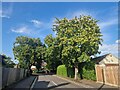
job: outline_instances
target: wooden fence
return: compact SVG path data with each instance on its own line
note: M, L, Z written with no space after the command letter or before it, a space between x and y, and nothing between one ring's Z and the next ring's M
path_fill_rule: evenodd
M114 86L118 86L119 85L118 80L119 82L118 77L118 73L119 75L118 71L119 73L118 69L119 71L118 66L119 68L118 64L109 64L104 66L102 65L97 65L95 66L96 70L96 74L97 82L98 82L110 85Z
M26 77L27 75L27 70L26 69L18 68L7 68L0 67L1 68L2 68L2 88L3 88L12 84Z

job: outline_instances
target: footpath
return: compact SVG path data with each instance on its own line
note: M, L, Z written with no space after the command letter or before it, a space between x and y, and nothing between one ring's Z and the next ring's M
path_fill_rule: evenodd
M30 86L31 88L33 81L34 83L35 78L37 78L37 76L35 75L28 77L20 81L18 81L18 82L11 85L3 89L4 90L20 90L18 89L23 90L30 90Z
M94 90L120 90L120 87L107 85L102 83L98 83L95 81L83 79L84 80L74 80L73 78L63 77L55 75L53 75L57 77L65 80L79 85L79 84L84 85L89 87L87 88L92 88Z

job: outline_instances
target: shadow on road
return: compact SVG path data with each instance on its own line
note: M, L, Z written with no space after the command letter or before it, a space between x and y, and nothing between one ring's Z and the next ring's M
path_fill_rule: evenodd
M54 89L54 88L66 85L71 84L69 83L63 83L61 84L49 87L47 88L50 89Z
M50 82L51 81L40 81L36 82L36 83L34 87L35 88L47 88Z
M38 81L38 77L37 80L37 82L35 84L34 89L31 90L39 89L38 88L42 90L46 89L45 90L53 89L57 87L64 86L69 84L71 83L63 83L56 85L55 85L48 87L48 86L50 82L51 81Z
M96 90L101 90L105 84L104 83Z

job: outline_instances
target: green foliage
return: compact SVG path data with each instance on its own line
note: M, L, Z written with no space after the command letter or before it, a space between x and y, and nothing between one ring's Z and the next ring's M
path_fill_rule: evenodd
M91 61L89 62L88 62L84 65L83 70L83 74L82 72L83 78L91 80L96 80L95 65L95 63Z
M65 65L61 65L57 67L57 75L65 77L67 77L67 67L66 69Z
M65 77L69 77L73 78L74 76L74 68L68 68L64 65L59 65L57 68L57 75Z
M71 78L74 78L75 71L74 68L72 68L68 67L67 70L67 76Z
M45 58L47 62L47 69L51 70L56 71L57 67L61 64L60 57L60 52L59 48L57 44L58 43L57 38L52 37L52 35L47 35L49 36L46 36L45 40L44 40L47 47L46 50L45 57L47 58Z
M58 45L60 47L62 47L61 53L62 55L62 61L66 66L71 67L74 65L72 64L76 64L80 62L86 61L90 61L90 56L99 53L99 45L101 45L101 40L102 42L101 35L102 37L99 26L97 24L98 20L95 19L90 16L80 16L79 18L75 17L75 18L68 20L70 19L64 18L60 20L61 19L56 19L55 24L53 28L53 32L54 30L57 34L57 35L56 39L57 37L59 42Z
M11 59L11 58L5 55L0 55L1 56L0 59L4 60L4 61L6 65L3 65L3 66L11 68L14 68L15 64Z
M83 78L90 80L96 80L96 77L95 70L86 70L84 67L83 69Z
M41 60L44 58L45 50L45 45L43 45L39 38L31 38L23 36L18 36L16 39L15 43L14 44L13 51L15 59L19 60L19 66L22 68L30 68L30 66L36 62L40 65L41 64ZM36 66L39 68L40 68L40 66Z

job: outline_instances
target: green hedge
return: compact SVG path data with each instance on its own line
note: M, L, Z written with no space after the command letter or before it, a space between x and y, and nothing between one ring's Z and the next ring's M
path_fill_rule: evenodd
M65 65L59 65L57 68L57 75L65 77L69 77L74 78L74 68L66 68Z
M67 70L65 66L66 65L61 65L57 67L57 75L67 77Z

